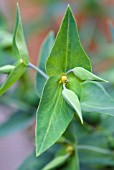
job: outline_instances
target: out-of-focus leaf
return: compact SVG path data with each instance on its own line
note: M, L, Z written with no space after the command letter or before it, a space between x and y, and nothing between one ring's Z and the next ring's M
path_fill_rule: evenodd
M78 98L76 94L72 91L65 88L64 88L62 92L63 97L68 104L75 110L78 115L80 119L82 124L83 124L83 120L81 110L80 103Z
M40 155L37 159L34 151L22 164L18 169L19 170L42 170L43 167L49 162L53 159L54 159L55 154L58 150L60 147L61 146L55 145L52 147L47 151L41 155Z
M112 98L111 97L99 83L93 82L84 82L83 84L82 82L83 91L82 89L82 94L80 102L81 102L81 107L83 111L88 112L95 112L108 114L114 116L114 102Z
M47 82L45 85L42 97L36 114L37 114L36 121L36 154L37 156L44 152L47 149L57 141L64 132L72 119L74 115L74 111L65 101L62 96L62 86L59 82L60 77L58 76L51 76L47 81Z
M39 59L38 62L38 66L44 73L45 71L45 64L48 56L52 48L52 46L54 42L54 36L53 32L50 32L44 41L41 48L40 53ZM36 77L36 86L39 98L40 97L41 97L42 92L44 85L46 81L46 80L42 75L37 72Z
M0 30L6 30L7 25L6 24L5 18L3 17L1 13L0 14Z
M43 167L44 166L50 161L51 161L52 158L53 160L53 154L47 152L43 154L37 158L36 157L35 152L31 154L23 163L18 169L19 170L41 170Z
M81 163L85 163L90 165L92 164L96 165L94 164L99 165L110 165L114 167L114 153L110 151L106 151L108 152L105 154L98 152L97 153L94 149L93 152L91 149L91 151L88 149L80 149L79 151L79 155L80 161ZM98 147L99 151L100 151L100 150Z
M88 80L97 81L107 82L108 81L104 80L101 78L97 76L85 69L81 67L75 67L73 70L74 74L80 79L84 81Z
M8 32L1 30L0 31L0 49L2 49L6 48L11 47L12 43L12 34Z
M60 74L65 73L69 70L75 67L83 67L89 71L91 71L91 65L89 59L84 51L80 42L78 32L76 23L70 7L68 6L63 20L59 31L56 38L54 45L47 61L46 67L46 71L49 76L57 74Z
M56 157L43 168L42 170L50 170L58 167L62 165L66 162L70 155L69 154L65 154L67 155L64 155Z
M2 137L8 135L12 133L14 133L28 127L32 122L34 118L34 114L24 112L20 111L16 111L18 112L12 114L7 121L4 122L6 123L1 124L0 127L0 137Z
M13 49L15 53L17 58L20 59L22 59L23 60L25 65L28 65L28 51L26 45L26 43L24 37L22 25L20 14L19 7L17 3L17 8L16 23L15 28L13 36Z

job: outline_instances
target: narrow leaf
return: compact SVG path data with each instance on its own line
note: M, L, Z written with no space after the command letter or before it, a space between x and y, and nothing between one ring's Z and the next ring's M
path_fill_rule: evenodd
M111 97L99 83L95 82L85 82L83 83L82 84L82 89L83 87L82 93L81 100L80 98L81 106L82 110L86 112L95 112L108 114L114 116L114 101Z
M26 67L24 63L19 63L12 71L6 79L4 83L0 88L0 95L1 95L9 88L20 78L25 71L26 69Z
M83 120L81 110L80 103L78 98L76 94L72 91L65 88L64 88L62 92L62 94L66 102L75 110L79 117L81 121L82 124L83 122Z
M84 51L84 50L80 42L77 26L72 12L70 7L68 6L63 20L60 28L55 41L54 45L47 61L46 67L46 71L49 76L57 74L65 73L69 70L74 68L75 67L82 67L88 70L89 71L91 71L91 65L89 59Z
M15 67L16 66L10 65L6 65L1 67L0 68L0 73L4 73L7 74L11 72Z
M53 32L50 32L46 38L45 39L42 45L40 52L40 54L38 62L38 66L44 73L45 71L45 64L48 56L52 48L52 46L54 42L54 36ZM41 97L42 92L44 85L46 81L46 80L42 75L37 72L36 77L36 86L39 98L40 97Z
M51 76L47 81L45 85L42 97L36 114L36 154L37 156L44 152L47 149L57 141L64 132L72 119L74 114L74 112L71 108L65 101L62 96L62 87L60 83L59 82L60 77L56 76Z
M83 81L90 80L94 80L92 81L96 80L94 81L100 81L107 82L107 81L97 76L85 69L81 67L75 67L73 70L74 74L81 80L85 80Z
M15 53L17 58L20 59L22 59L27 66L28 62L28 53L25 40L24 37L22 25L20 14L19 7L17 3L17 12L16 19L16 23L13 36L13 49Z
M43 168L42 170L50 170L54 168L56 168L62 165L66 162L70 155L69 154L65 154L67 155L64 155L56 157Z

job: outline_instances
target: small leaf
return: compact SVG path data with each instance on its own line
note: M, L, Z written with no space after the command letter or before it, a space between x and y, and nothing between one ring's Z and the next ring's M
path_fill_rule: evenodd
M69 70L74 68L75 67L82 67L88 70L89 71L91 71L91 65L89 59L84 50L80 42L77 26L72 12L70 7L68 6L63 20L55 41L54 45L47 61L46 67L46 71L49 76L57 74L60 74L65 73Z
M43 43L41 48L40 53L38 64L38 66L44 73L45 71L45 64L48 56L52 48L52 46L54 42L54 36L53 32L52 33L51 31L45 39ZM41 97L42 92L44 85L46 81L46 77L45 79L41 74L40 75L37 71L36 76L36 86L39 98L40 97Z
M0 68L0 73L3 73L8 74L16 67L12 65L6 65L1 67Z
M68 154L64 155L56 157L43 168L42 170L50 170L54 168L56 168L62 165L66 162L70 155L71 154Z
M114 101L111 97L99 83L95 82L85 82L83 83L82 84L82 89L83 87L82 93L81 100L80 98L81 106L82 110L86 112L95 112L108 114L114 116Z
M81 110L80 103L78 98L76 94L72 91L65 88L64 88L62 92L63 97L68 104L75 110L78 115L80 119L82 124L83 124L83 120Z
M60 77L58 76L51 76L47 81L45 85L42 97L36 114L36 155L38 156L42 153L57 141L64 132L72 119L74 115L74 111L71 108L65 101L62 96L62 87L60 83L59 84Z
M24 64L28 65L28 53L24 37L22 25L20 14L19 7L17 3L17 8L16 23L15 28L13 36L13 49L15 53L17 58L20 59L22 59L24 62Z
M75 67L73 70L74 73L79 79L84 81L89 80L94 80L92 81L96 80L94 81L100 81L107 82L107 81L97 76L85 69L81 67Z
M24 63L19 63L11 72L6 79L4 83L0 88L0 96L9 88L22 76L22 73L23 75L26 69L26 67Z

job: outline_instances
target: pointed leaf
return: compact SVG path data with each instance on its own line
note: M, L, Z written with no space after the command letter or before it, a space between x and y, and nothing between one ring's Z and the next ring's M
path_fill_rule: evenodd
M67 155L64 155L56 157L43 168L42 170L50 170L54 168L56 168L62 165L66 162L70 155L69 154L65 154Z
M91 65L89 59L84 51L84 50L80 42L79 36L76 23L70 7L68 6L62 23L59 31L56 38L54 45L47 61L46 67L46 71L49 76L56 74L66 73L68 70L72 69L77 66L78 67L82 67L88 70L89 71L91 71Z
M20 59L22 59L27 66L28 62L28 53L25 40L24 37L22 25L20 14L19 7L17 3L17 8L16 23L15 28L13 36L13 49L15 53L17 58Z
M44 73L45 71L45 64L48 56L52 48L52 46L54 42L54 36L53 32L50 32L46 38L45 39L43 43L41 48L40 53L38 64L38 66ZM37 72L36 77L36 86L39 98L40 97L41 97L42 92L44 85L46 81L46 80L42 75Z
M97 76L85 69L81 67L75 67L73 70L74 74L81 80L85 80L83 81L90 80L94 80L92 81L96 80L94 81L100 81L107 82L107 81Z
M81 110L80 103L78 98L76 94L72 91L65 88L64 88L62 92L62 94L66 102L75 110L79 117L81 121L82 124L83 122L83 120Z
M7 74L11 72L15 67L16 66L10 65L6 65L1 67L0 68L0 73L4 73Z
M25 72L26 68L25 64L22 62L23 63L19 63L12 71L6 79L4 83L0 88L0 96L8 89L21 77L24 72Z
M114 116L114 101L111 97L99 83L95 82L85 82L83 83L82 84L82 89L83 87L82 93L81 100L80 98L81 106L82 110L86 112L95 112L108 114Z
M47 81L45 85L42 97L36 114L36 154L37 156L44 152L47 149L57 141L64 132L72 119L74 115L74 111L71 108L65 101L62 96L62 87L60 83L59 82L60 77L56 76L51 76Z

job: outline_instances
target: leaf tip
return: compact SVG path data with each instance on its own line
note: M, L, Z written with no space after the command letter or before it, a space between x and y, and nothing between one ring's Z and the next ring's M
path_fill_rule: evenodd
M67 7L67 11L71 11L70 12L72 11L70 4L68 4Z
M20 12L19 7L19 3L17 1L16 5L17 9L16 7L17 11L18 15L19 14L19 10Z

